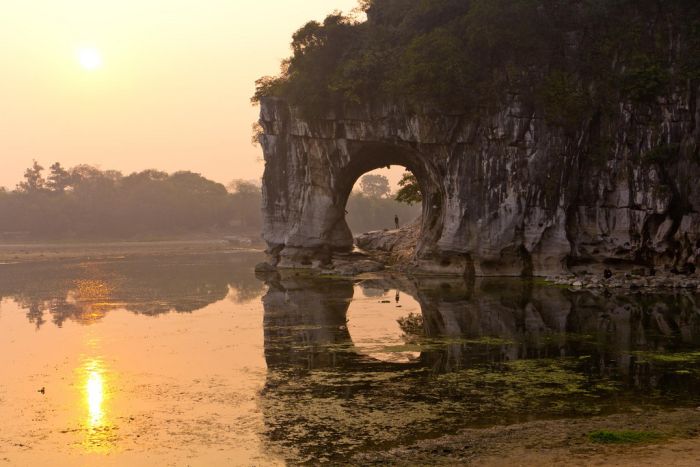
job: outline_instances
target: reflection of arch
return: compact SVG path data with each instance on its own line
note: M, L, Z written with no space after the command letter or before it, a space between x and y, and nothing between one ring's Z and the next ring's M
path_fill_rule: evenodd
M310 369L328 367L361 368L370 365L376 368L380 365L384 369L399 368L401 364L385 362L380 362L355 351L347 324L347 312L354 293L353 283L348 281L291 278L284 280L273 280L268 282L268 293L263 297L264 313L265 357L269 368L285 368Z
M388 277L360 281L363 287L380 290L397 290L416 299L420 305L427 339L453 338L455 342L439 347L429 346L421 352L420 364L435 365L439 360L443 370L462 366L473 357L463 352L480 339L490 339L499 344L490 349L493 358L509 360L524 358L576 354L580 341L554 340L547 336L561 336L565 333L597 335L620 351L630 351L653 342L661 347L669 335L678 335L685 343L700 339L700 319L696 299L659 295L638 303L625 294L611 297L584 292L573 293L563 289L539 286L518 280L486 279L470 282L459 279ZM378 365L377 361L353 351L352 337L347 328L347 312L354 295L354 282L347 280L322 280L292 276L281 279L277 274L275 280L268 280L268 293L263 297L266 356L270 367L289 366L306 368Z
M358 353L379 361L402 363L410 363L420 358L420 352L412 346L413 342L420 337L422 329L421 323L416 321L413 326L401 328L401 321L410 316L421 316L421 307L418 301L410 294L406 293L402 295L399 289L387 287L391 284L373 281L369 284L361 282L354 286L354 297L347 310L347 326L354 349ZM381 294L373 297L367 297L365 293L369 285L369 290L381 290Z
M354 282L277 276L268 281L269 290L264 299L265 354L269 370L260 403L266 427L266 439L287 453L300 452L300 458L311 464L323 457L339 463L348 461L353 453L372 448L378 442L399 445L430 433L430 429L464 428L476 416L479 423L499 422L519 415L528 418L527 405L513 407L513 397L546 398L542 405L543 416L561 416L545 392L509 387L502 391L487 380L477 379L486 372L498 382L498 373L506 374L519 366L525 374L539 362L509 362L513 360L540 359L545 366L562 359L572 364L564 368L552 364L551 368L575 383L605 375L615 381L616 399L606 392L597 401L596 409L618 411L622 400L638 400L642 396L671 387L674 392L695 400L700 377L689 377L681 381L670 369L633 360L634 351L640 348L668 348L669 340L656 337L661 329L672 329L676 344L700 345L700 317L696 300L678 297L646 296L642 301L626 294L610 297L589 292L574 292L520 281L482 280L471 283L455 279L390 277L362 282L369 288L399 290L419 300L428 338L447 337L445 344L428 346L415 363L382 363L354 352L345 323L348 304L352 299ZM580 410L580 399L569 394L558 402L571 411ZM530 374L514 383L538 386ZM479 413L481 405L495 407L487 415ZM461 390L463 382L477 384ZM612 360L618 367L609 368Z

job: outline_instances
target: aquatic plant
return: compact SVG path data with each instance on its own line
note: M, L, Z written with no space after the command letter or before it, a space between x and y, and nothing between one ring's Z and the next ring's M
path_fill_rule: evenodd
M657 432L647 431L642 431L626 430L620 431L602 430L598 430L588 434L589 440L595 443L606 444L636 444L656 441L662 438L661 434Z

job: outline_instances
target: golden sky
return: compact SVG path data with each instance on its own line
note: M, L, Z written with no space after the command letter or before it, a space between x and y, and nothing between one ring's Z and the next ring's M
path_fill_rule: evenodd
M249 103L257 77L278 73L280 60L290 54L289 45L292 33L310 19L321 19L336 9L348 12L357 5L357 0L1 0L0 5L0 117L0 186L14 187L34 158L46 167L58 160L68 167L81 163L128 172L152 168L168 171L191 170L223 183L236 179L258 179L262 173L261 150L250 143L252 123L257 119L257 109ZM81 64L79 52L97 50L103 64L92 71Z

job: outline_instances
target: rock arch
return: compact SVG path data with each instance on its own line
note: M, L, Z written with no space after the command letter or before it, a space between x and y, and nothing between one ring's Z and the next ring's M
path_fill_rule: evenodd
M261 107L262 145L266 163L263 185L263 237L267 243L271 265L283 268L324 266L333 262L333 253L352 249L352 237L344 218L344 206L351 188L360 175L375 168L393 164L405 165L417 176L425 195L421 233L413 266L425 272L488 275L546 275L567 272L570 268L601 269L612 263L680 266L700 260L700 187L682 180L700 180L700 167L693 157L699 146L693 116L673 109L687 108L691 103L680 100L639 120L625 114L601 127L584 122L576 132L550 125L514 96L502 108L449 114L424 109L418 112L394 105L347 106L335 113L308 118L279 98L262 98ZM676 161L663 167L643 161L644 154L667 143L670 134L683 150ZM610 142L607 153L593 157L602 138Z
M350 251L353 247L353 237L345 221L345 208L349 194L357 180L364 174L378 168L393 165L404 166L416 175L424 195L421 232L416 250L417 259L427 259L428 266L439 250L436 246L442 235L444 225L447 199L442 178L444 171L433 163L433 159L422 153L415 142L398 137L372 136L356 137L358 131L380 132L379 128L357 128L349 121L339 124L313 124L299 120L284 102L276 99L265 99L262 105L261 122L265 132L261 138L266 160L266 167L263 185L264 238L268 243L271 262L280 267L308 267L330 263L333 252ZM445 260L434 263L447 272L464 273L465 264L460 264L448 270Z
M265 232L281 231L285 233L284 239L275 234L264 236L274 251L283 245L278 261L282 261L282 265L299 266L330 261L333 252L353 250L353 237L345 219L347 201L355 184L364 174L383 167L398 165L405 167L416 175L426 200L423 204L421 241L417 248L419 252L428 249L438 234L442 224L441 213L443 209L442 203L436 201L443 199L439 183L431 178L432 170L426 166L426 160L413 148L407 144L382 142L350 143L336 140L337 145L327 143L310 148L314 153L297 154L294 158L307 163L305 168L288 168L300 175L298 184L293 180L287 180L271 185L266 183L264 187L266 215L273 208L274 216L267 215ZM291 199L284 199L284 195L300 196L297 210L284 213L278 207L289 206ZM294 152L307 149L296 141L286 148ZM282 190L277 189L286 182L291 182ZM320 155L321 160L312 160Z

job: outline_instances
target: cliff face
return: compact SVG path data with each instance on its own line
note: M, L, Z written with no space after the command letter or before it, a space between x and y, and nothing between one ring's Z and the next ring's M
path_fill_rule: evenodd
M262 144L266 163L264 179L264 233L271 262L278 267L308 267L330 263L333 252L351 250L354 241L344 219L346 200L357 178L371 170L393 164L403 165L416 174L424 194L423 214L414 267L427 272L487 275L549 275L580 268L591 269L621 265L642 265L680 269L700 262L700 177L698 88L692 85L687 93L665 97L653 105L620 105L615 117L586 119L576 128L563 129L547 122L513 96L501 110L451 114L429 111L410 111L398 106L377 104L349 107L323 118L307 119L279 98L262 98L261 105Z

